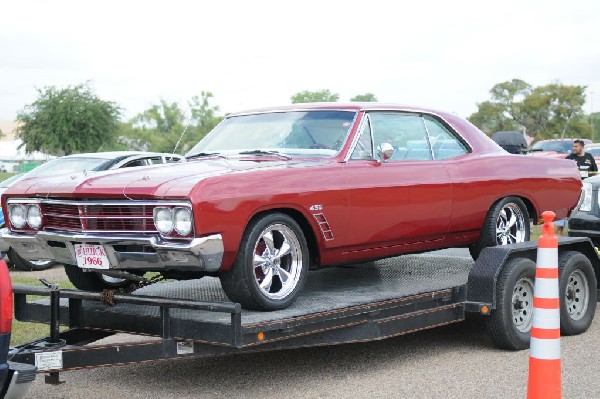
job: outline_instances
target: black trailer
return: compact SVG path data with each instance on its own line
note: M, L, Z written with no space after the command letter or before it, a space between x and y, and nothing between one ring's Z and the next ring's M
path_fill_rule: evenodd
M16 320L49 323L50 336L11 349L12 361L35 365L45 374L47 383L57 383L60 371L191 357L201 357L378 340L462 321L468 311L484 315L492 337L498 346L509 349L528 348L536 251L535 242L507 246L484 249L477 262L449 250L416 255L407 255L375 262L324 269L310 273L303 293L290 308L269 312L248 311L228 301L217 278L208 277L198 280L157 283L137 290L131 294L99 293L51 288L14 286ZM561 302L567 315L560 318L564 334L576 334L587 330L595 312L600 261L590 240L582 238L565 238L560 240L559 261L561 271ZM575 269L588 283L585 309L571 305L581 299L582 293L569 292L569 279ZM117 333L138 334L137 341L115 342ZM69 326L66 331L59 331L59 325ZM27 298L33 295L49 298Z

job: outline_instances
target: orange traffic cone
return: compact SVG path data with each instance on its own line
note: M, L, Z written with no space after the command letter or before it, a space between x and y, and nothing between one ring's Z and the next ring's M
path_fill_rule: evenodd
M556 215L552 212L544 212L542 216L544 220L543 230L538 242L537 262L533 306L533 323L531 331L528 389L527 399L546 399L561 398L560 327L559 290L558 253L558 239L554 234L554 225L552 221Z

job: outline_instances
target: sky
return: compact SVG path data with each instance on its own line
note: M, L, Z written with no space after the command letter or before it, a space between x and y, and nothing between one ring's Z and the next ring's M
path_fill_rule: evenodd
M184 104L204 90L214 93L214 103L224 113L259 107L290 104L290 96L300 91L327 89L339 94L341 102L366 92L374 93L379 101L439 108L466 117L477 110L477 103L489 99L489 91L494 84L517 78L536 86L559 81L564 84L588 86L585 112L600 111L600 1L431 1L312 1L202 1L24 0L16 1L0 0L0 120L11 120L27 105L35 101L39 89L49 86L63 87L88 81L101 99L116 102L123 110L123 117L127 120L163 99Z

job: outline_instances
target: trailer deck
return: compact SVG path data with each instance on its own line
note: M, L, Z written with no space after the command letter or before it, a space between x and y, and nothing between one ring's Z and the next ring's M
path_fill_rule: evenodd
M497 282L517 273L516 265L527 265L530 274L535 272L536 243L522 243L485 249L476 263L462 250L445 250L416 255L407 255L368 263L329 268L309 273L307 282L301 294L293 305L283 310L264 312L243 310L239 304L228 301L217 278L207 277L197 280L157 283L137 290L131 294L110 293L114 306L106 305L107 294L55 288L14 286L16 320L50 323L50 336L14 348L10 355L14 361L37 366L39 372L49 373L46 382L57 383L60 371L190 357L202 357L378 340L457 322L464 320L467 311L493 316L513 311L513 305L496 300ZM600 271L600 260L588 239L560 239L560 252L570 257L584 253L598 275ZM523 349L528 346L528 339L506 345L501 335L492 336L497 345L509 349ZM135 341L117 334L122 332L143 336ZM511 325L504 334L513 334L516 328ZM58 324L67 325L69 329L61 332ZM596 280L592 274L590 282L596 287ZM30 298L34 294L50 298Z

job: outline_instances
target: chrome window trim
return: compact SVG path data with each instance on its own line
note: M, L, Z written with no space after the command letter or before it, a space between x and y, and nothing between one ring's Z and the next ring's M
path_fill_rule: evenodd
M435 158L433 150L431 143L430 136L428 129L425 122L425 117L424 119L423 114L422 114L418 116L421 120L426 134L426 138L429 148L430 152L431 160L435 161Z
M258 111L253 111L231 114L225 117L224 119L227 119L239 116L244 116L265 114L272 113L302 112L350 112L356 114L358 114L361 110L358 108L353 109L349 108L318 108L302 107L297 108L287 109L278 109Z
M348 162L357 145L358 142L362 135L367 124L371 127L371 143L373 158L372 160L375 160L374 144L373 135L373 130L369 114L365 112L360 124L347 152L344 158L343 162Z

